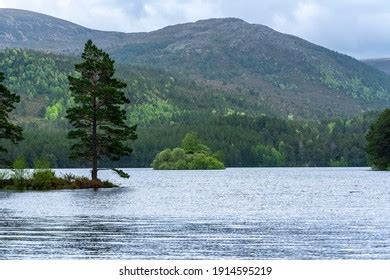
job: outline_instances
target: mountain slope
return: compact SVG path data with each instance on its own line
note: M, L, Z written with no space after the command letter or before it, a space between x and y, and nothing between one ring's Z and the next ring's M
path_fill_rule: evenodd
M23 10L13 9L0 9L0 48L25 48L48 51L65 52L73 53L81 51L86 40L91 39L102 47L109 47L123 45L131 39L132 35L118 32L106 32L89 29L73 23L53 17L38 13Z
M225 92L214 100L221 100L210 104L203 104L196 92L186 87L182 88L181 96L187 100L187 105L197 110L200 106L195 102L201 102L204 110L214 111L218 103L228 111L233 107L240 112L256 114L268 114L276 116L314 119L354 115L370 109L381 109L390 106L390 77L382 72L352 58L326 49L296 37L277 32L265 26L253 24L234 18L201 20L197 22L170 26L153 32L128 34L115 32L105 32L88 29L59 19L27 11L0 9L0 48L11 47L29 48L44 51L78 53L86 39L92 38L97 45L107 50L115 59L123 64L145 66L149 68L163 68L178 79L193 80L202 88L207 88L206 92ZM180 98L167 95L162 99L174 103L180 103Z
M166 71L144 66L118 65L116 75L127 83L126 94L131 101L131 106L127 108L129 118L137 124L146 124L152 121L170 121L173 114L181 114L185 112L191 112L224 115L236 112L241 114L258 115L258 111L271 115L273 115L272 109L267 106L253 105L255 100L252 96L246 97L244 93L233 91L217 89L191 80L181 75L176 75ZM0 50L0 71L7 73L5 82L11 91L21 96L21 102L17 107L15 118L18 122L29 123L44 121L60 121L65 115L66 109L72 104L67 77L74 74L74 64L78 62L79 58L71 56L44 53L36 51L15 49Z
M335 100L342 103L347 102L356 109L367 104L378 106L384 102L389 106L390 79L382 73L350 57L329 50L313 44L299 38L277 32L265 26L250 24L238 19L229 18L205 20L193 23L171 26L151 33L141 42L132 43L112 51L114 57L124 62L148 65L157 65L169 68L208 80L215 80L230 84L243 86L265 96L271 92L284 98L281 102L290 105L307 102L313 106L320 98L322 105L330 107Z
M367 63L366 64L376 68L388 74L390 74L390 58L383 58L379 59L367 59L361 61L365 63Z

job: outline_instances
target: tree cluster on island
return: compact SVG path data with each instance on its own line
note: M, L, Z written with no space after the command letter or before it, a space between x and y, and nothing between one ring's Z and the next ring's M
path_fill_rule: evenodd
M225 169L224 163L217 159L218 155L210 155L210 150L208 147L201 143L196 133L187 133L182 140L181 147L177 147L173 149L166 149L157 154L151 166L157 170L196 170L203 169L201 170L216 169Z

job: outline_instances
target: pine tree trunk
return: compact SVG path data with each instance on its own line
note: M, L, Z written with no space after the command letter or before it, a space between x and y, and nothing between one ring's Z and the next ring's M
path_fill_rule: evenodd
M97 177L97 158L94 154L93 156L92 165L92 180L95 180L99 179Z
M97 149L97 129L96 110L96 98L94 98L93 101L93 108L94 112L93 116L92 133L92 180L96 180L98 179L97 174L98 170Z

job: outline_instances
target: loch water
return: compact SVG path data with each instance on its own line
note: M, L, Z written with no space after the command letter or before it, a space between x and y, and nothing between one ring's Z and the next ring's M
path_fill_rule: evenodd
M72 190L41 192L0 192L0 259L314 259L390 259L390 172L374 172L367 168L230 168L217 171L156 171L149 169L126 169L131 179L121 179L110 171L101 171L100 176L122 186L118 188L97 190ZM57 174L73 173L77 175L89 175L88 170L82 169L56 170Z

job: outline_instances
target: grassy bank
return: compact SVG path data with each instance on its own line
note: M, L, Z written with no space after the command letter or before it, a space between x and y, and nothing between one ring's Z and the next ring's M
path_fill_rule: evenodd
M84 176L77 176L71 173L65 174L61 176L57 176L53 170L50 161L44 157L36 158L33 163L33 169L27 162L24 157L19 157L11 163L9 169L0 170L0 190L19 191L43 191L52 190L75 189L89 189L110 188L119 187L109 181L96 180L92 180ZM130 175L120 169L112 168L110 170L117 174L120 178L129 179ZM101 171L105 169L97 169Z
M0 190L17 191L45 191L52 190L75 189L87 189L91 188L95 189L102 188L112 188L117 186L108 181L94 180L90 180L89 178L85 177L76 176L72 174L66 174L60 177L55 175L55 172L49 167L50 165L46 159L39 159L34 162L34 170L29 170L26 162L23 158L19 158L13 162L11 170L0 171Z
M0 179L0 190L11 191L46 191L53 190L76 189L87 189L112 188L117 186L108 181L92 180L86 177L76 177L71 175L67 175L63 177L57 177L53 175L49 178L38 178L34 176L30 178L22 178L24 179L12 178Z

